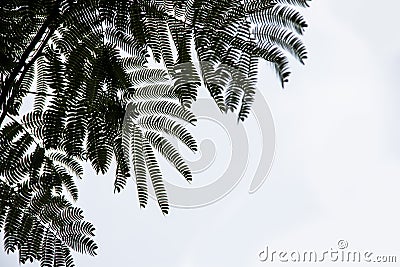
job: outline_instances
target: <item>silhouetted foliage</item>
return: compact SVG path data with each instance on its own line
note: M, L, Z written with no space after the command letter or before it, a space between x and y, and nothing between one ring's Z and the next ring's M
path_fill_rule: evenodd
M0 229L4 234L4 244L6 253L19 251L19 262L38 260L42 266L74 266L70 249L95 256L94 226L84 220L82 210L74 206L79 196L75 180L83 175L82 162L89 161L97 173L106 173L114 159L116 163L115 192L121 192L132 173L135 177L140 207L146 207L149 185L153 187L162 212L167 215L169 208L167 196L155 151L163 156L190 182L192 178L191 171L177 150L164 135L169 135L179 140L193 151L197 151L196 141L186 128L185 124L195 124L197 118L189 109L197 97L197 90L203 83L222 112L236 112L240 121L248 116L256 89L257 66L260 58L271 62L283 86L288 80L289 73L287 52L302 63L307 56L305 48L300 38L307 24L295 6L307 7L308 0L220 0L214 1L202 0L1 0L0 5L0 127ZM34 95L32 110L22 115L20 108L29 94ZM159 69L149 67L150 60L163 64Z

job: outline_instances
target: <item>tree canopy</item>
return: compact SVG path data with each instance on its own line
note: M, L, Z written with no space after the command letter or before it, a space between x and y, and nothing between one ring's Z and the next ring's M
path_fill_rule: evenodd
M0 152L0 229L4 234L4 246L7 253L18 252L20 263L37 260L44 266L74 266L70 249L95 256L97 247L94 241L94 226L85 220L81 209L75 206L79 192L74 180L83 176L82 162L89 161L97 173L106 173L114 160L116 164L114 191L119 192L124 189L129 177L135 176L140 206L145 207L148 201L148 187L153 186L162 213L167 214L169 210L168 200L156 154L163 155L190 183L192 176L190 168L166 136L176 138L194 152L198 150L195 139L184 125L196 123L196 118L190 109L197 96L198 87L205 86L221 112L236 112L239 121L243 121L249 114L256 90L259 59L270 62L283 86L290 76L288 53L302 63L308 57L301 37L307 25L297 7L308 7L308 0L100 0L2 0L0 4ZM35 98L28 113L20 111L29 94ZM159 69L150 65L151 60L159 64Z

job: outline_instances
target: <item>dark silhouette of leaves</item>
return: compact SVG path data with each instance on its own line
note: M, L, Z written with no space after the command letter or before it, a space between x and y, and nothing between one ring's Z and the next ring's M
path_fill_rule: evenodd
M116 165L114 192L120 192L125 188L130 177L135 177L140 207L146 207L149 188L153 188L159 205L164 215L169 212L168 198L157 156L162 156L190 182L192 178L191 170L168 138L176 138L193 151L197 151L196 141L185 126L196 123L196 117L189 109L197 97L197 91L201 85L205 86L221 111L237 112L238 120L244 120L250 112L256 90L259 59L272 62L283 87L290 75L288 53L303 64L308 55L300 37L308 25L296 7L308 7L309 0L220 0L216 1L198 0L163 1L133 0L108 1L64 0L29 1L25 0L2 0L0 5L0 231L4 231L4 246L6 253L18 251L20 263L37 260L43 266L74 266L70 249L95 256L97 246L93 240L94 226L84 220L83 211L73 204L79 196L75 180L83 177L82 163L88 160L97 173L106 173L114 161ZM28 96L33 96L32 111L20 111ZM155 62L161 63L161 68L148 67Z

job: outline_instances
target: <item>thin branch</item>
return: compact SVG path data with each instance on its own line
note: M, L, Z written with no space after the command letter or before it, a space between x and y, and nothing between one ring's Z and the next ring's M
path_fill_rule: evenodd
M13 92L10 101L7 101L7 98L10 93L12 87L18 75L21 71L29 63L25 63L37 45L42 40L44 35L48 30L53 22L57 17L59 13L59 5L60 1L56 1L56 5L50 15L46 19L22 55L17 65L13 70L10 75L6 80L4 84L1 89L2 89L0 97L1 112L0 119L0 127L6 116L8 109L13 103L16 93ZM36 54L32 59L37 59ZM47 42L48 40L46 36Z
M45 38L42 42L34 57L27 63L21 75L18 80L16 85L8 101L7 102L7 110L9 107L10 109L13 104L16 96L23 80L27 72L32 66L39 57L43 55L42 53L50 38L53 34L55 32L55 28L52 28L47 34ZM0 121L0 126L1 124L1 119Z

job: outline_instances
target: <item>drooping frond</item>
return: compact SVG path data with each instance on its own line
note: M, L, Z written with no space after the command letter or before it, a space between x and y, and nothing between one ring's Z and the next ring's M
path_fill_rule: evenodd
M168 135L179 140L186 145L193 151L197 151L197 145L193 137L180 121L193 124L196 120L194 114L184 107L178 104L173 83L160 82L149 85L133 86L127 94L123 95L123 100L126 104L127 108L125 113L123 138L124 150L128 155L131 153L140 204L143 208L147 203L148 194L147 177L148 172L160 206L164 213L168 213L168 206L165 189L162 180L161 171L153 151L153 148L159 151L162 156L172 163L172 164L189 182L192 178L191 173L187 165L173 146L162 134ZM164 75L161 71L160 75Z
M83 169L79 162L75 159L59 151L50 151L47 155L50 159L60 164L71 171L75 176L79 177L83 176Z
M156 159L152 149L150 145L145 138L143 141L143 151L145 156L145 160L153 186L159 206L164 214L168 214L169 208L168 200L167 195L163 181L162 175L160 170Z
M30 261L37 260L41 262L41 266L56 266L55 261L65 266L73 266L71 254L71 249L83 253L87 253L95 256L97 247L92 238L94 229L93 225L83 220L82 211L78 208L72 206L65 198L51 195L50 188L42 187L37 190L27 183L22 183L16 184L16 188L12 188L4 182L0 181L0 199L9 201L0 206L2 214L0 224L4 222L4 244L6 252L14 252L18 250L19 254L19 259L22 264Z
M242 102L241 100L242 105L241 105L238 118L243 121L247 117L250 112L252 103L254 102L254 96L256 92L256 88L258 67L258 59L256 56L252 56L250 60L249 69L248 67L247 75L247 79L245 79L246 83L241 83L242 86L243 84L243 92Z
M36 78L37 76L36 89L36 93L34 105L35 111L39 111L40 112L43 110L46 103L46 94L48 90L44 75L45 75L45 61L43 57L39 57L37 61L36 62L37 73Z
M185 23L179 20L170 18L168 21L169 29L177 51L178 56L172 75L175 83L174 86L176 94L179 96L180 101L185 107L190 108L191 104L196 100L198 88L201 84L200 78L194 65L191 53L191 45L193 36L192 29L188 27ZM179 13L179 8L178 11L174 11Z
M273 8L269 9L265 12L263 11L255 10L248 15L250 21L258 25L274 25L288 28L294 30L298 34L303 34L305 28L308 26L305 20L299 11L288 6L282 5L274 5Z
M255 37L261 42L267 42L279 45L279 46L288 51L302 63L304 63L304 59L308 58L307 57L306 49L300 38L290 31L283 28L277 26L267 25L268 26L263 26L255 28Z
M125 144L124 145L123 134L124 133L120 133L114 140L114 144L113 145L117 166L116 172L116 176L114 186L116 192L119 192L125 187L127 178L131 177L130 176L129 158L127 157L127 153L125 153L124 146L125 145L125 147L130 144Z
M21 123L14 119L0 130L0 149L2 150L0 162L0 176L5 177L0 182L0 230L4 231L4 245L7 253L18 251L20 263L37 260L41 262L41 266L54 266L58 264L62 266L73 266L73 261L71 255L71 249L83 253L94 255L97 246L93 240L93 225L83 220L82 210L73 206L64 195L64 188L75 202L78 198L78 191L73 177L70 173L82 175L83 169L79 162L60 151L48 151L39 145L44 143L35 132L35 125L42 125L42 117L39 113L35 112L24 116Z
M89 121L88 127L87 148L88 154L88 158L91 162L96 172L106 173L111 163L112 157L112 144L110 139L106 137L107 133L105 131L106 127L104 119L99 116L93 113Z
M133 136L132 141L132 161L134 166L134 170L136 178L137 188L140 206L145 207L147 203L148 195L146 168L146 164L145 159L143 147L143 134L139 127L132 125Z
M180 173L184 176L187 181L192 181L192 175L190 170L188 166L182 158L179 153L175 148L166 138L155 132L147 131L145 134L145 138L149 141L151 145L155 148L167 159L171 162Z
M140 117L137 121L138 125L146 129L150 130L154 130L158 132L162 132L171 135L175 137L183 143L193 151L197 151L197 144L194 138L186 128L180 124L166 116L160 115L151 115L149 116L144 116Z
M240 97L245 93L237 81L233 73L239 71L244 78L241 82L245 84L254 83L247 80L247 71L249 67L251 58L255 56L270 61L277 72L283 86L287 82L290 72L288 68L288 61L285 55L286 50L302 62L306 57L305 49L300 40L292 31L301 35L307 25L298 11L291 6L296 5L306 7L309 1L301 0L263 1L256 0L246 1L234 0L236 1L215 1L211 3L206 1L185 1L185 16L193 26L193 31L196 51L202 65L201 72L203 80L210 93L222 111L229 110L233 111L242 106L250 106L252 97ZM228 74L219 71L220 66L224 66ZM244 119L246 112L241 112L238 119ZM227 99L223 100L225 95Z

